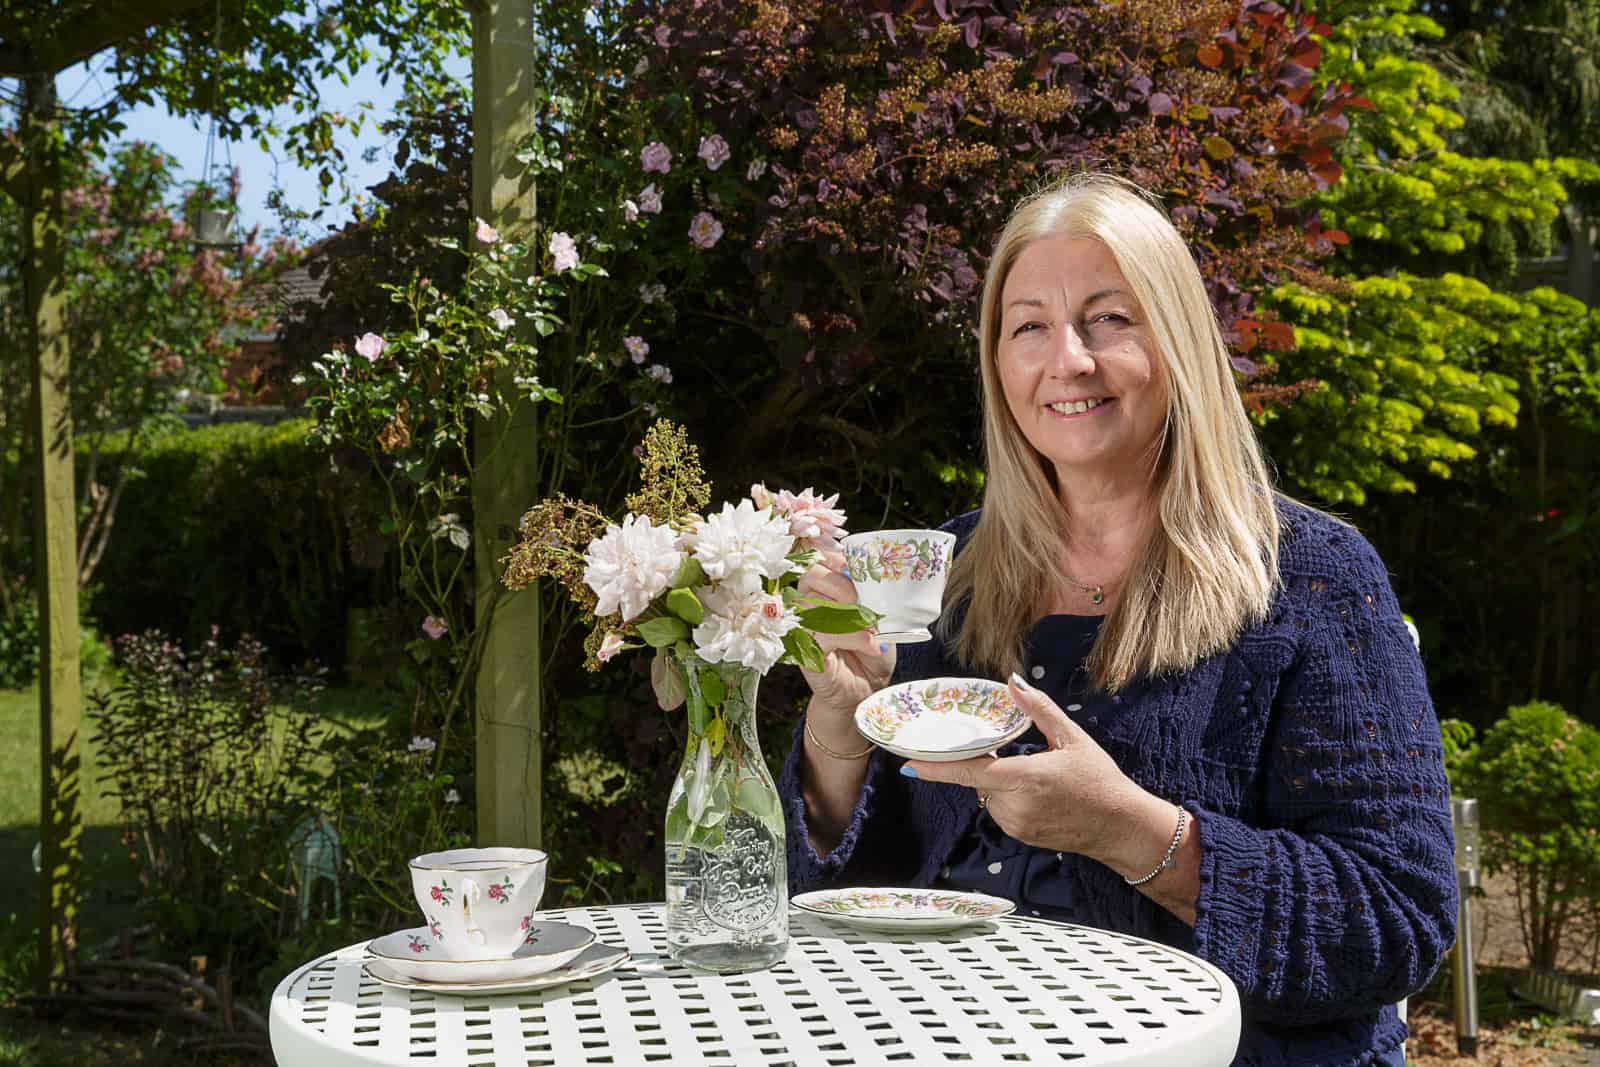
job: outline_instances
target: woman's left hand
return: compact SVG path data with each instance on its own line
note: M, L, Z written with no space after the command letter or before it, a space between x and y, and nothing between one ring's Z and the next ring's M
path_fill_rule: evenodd
M1106 862L1117 858L1125 847L1130 818L1154 798L1124 774L1110 756L1047 695L1012 675L1010 693L1043 734L1049 747L1037 753L1003 758L986 757L954 762L909 761L917 780L958 784L975 789L989 816L1013 839L1044 849L1082 854Z

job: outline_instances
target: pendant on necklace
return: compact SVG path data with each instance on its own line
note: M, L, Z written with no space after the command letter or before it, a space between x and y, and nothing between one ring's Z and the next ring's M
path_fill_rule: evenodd
M1090 592L1090 598L1092 603L1096 605L1102 604L1104 599L1103 586L1096 586Z

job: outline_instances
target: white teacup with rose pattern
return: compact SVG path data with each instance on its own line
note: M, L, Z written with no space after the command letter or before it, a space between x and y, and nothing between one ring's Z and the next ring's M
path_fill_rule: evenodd
M913 643L931 639L926 627L940 615L945 585L956 535L931 529L896 529L853 534L843 540L847 574L854 583L860 603L884 616L876 626L879 639L891 643Z
M416 856L409 864L415 898L422 910L430 936L444 943L456 958L509 956L523 943L546 886L547 856L543 851L525 848L491 847L455 849Z

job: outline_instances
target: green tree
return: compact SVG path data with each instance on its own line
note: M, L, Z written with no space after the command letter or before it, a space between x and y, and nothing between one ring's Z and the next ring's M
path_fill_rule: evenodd
M1320 382L1296 404L1265 414L1264 435L1290 489L1322 502L1353 509L1383 549L1408 608L1419 619L1437 701L1452 713L1482 725L1509 704L1548 692L1586 716L1600 712L1600 675L1584 665L1593 657L1600 538L1591 517L1600 503L1594 430L1600 418L1600 315L1553 289L1520 289L1518 264L1549 252L1562 210L1573 197L1600 186L1600 167L1577 156L1505 158L1483 154L1470 134L1468 117L1481 104L1482 84L1457 80L1439 49L1447 30L1407 0L1345 0L1320 12L1332 24L1321 74L1351 85L1370 106L1350 111L1350 133L1331 154L1343 177L1315 199L1336 254L1324 264L1329 278L1281 286L1269 300L1296 324L1297 349L1281 358L1281 373Z
M25 302L24 349L31 370L36 468L36 575L44 625L40 744L46 765L41 810L46 874L41 904L38 984L42 992L62 966L60 946L73 944L79 823L73 803L79 709L76 538L72 485L71 353L65 306L65 145L102 149L121 131L123 113L134 104L162 101L176 115L214 115L224 135L281 136L297 160L327 162L323 187L330 187L339 161L331 133L339 118L321 108L314 85L322 76L352 74L372 57L367 41L377 42L380 68L418 90L440 80L439 60L465 42L467 13L458 5L420 5L398 0L357 0L327 12L307 0L142 0L108 6L89 0L0 0L0 98L15 114L15 132L0 138L0 190L19 205L23 238L17 265ZM111 86L104 100L80 110L62 106L54 90L58 72L91 58L103 63L102 81ZM282 132L272 126L275 109L292 103L298 118Z

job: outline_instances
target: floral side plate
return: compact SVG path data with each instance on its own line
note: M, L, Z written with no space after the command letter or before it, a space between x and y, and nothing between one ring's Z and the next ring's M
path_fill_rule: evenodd
M1032 721L1014 702L1006 685L984 679L943 677L903 683L880 690L861 702L854 713L857 729L868 741L906 758L937 762L965 759L987 754L1023 734Z
M1011 913L1016 907L1012 901L980 893L930 889L890 888L847 888L807 892L792 898L796 907L855 927L882 932L935 932L955 929L992 920Z
M366 947L368 954L385 964L387 970L404 978L429 983L489 982L526 980L569 964L596 940L591 930L567 924L530 919L524 942L508 955L473 958L470 954L454 953L426 927L398 931L375 939Z
M534 991L557 987L582 979L595 977L612 971L631 957L627 949L596 943L582 951L576 958L551 971L521 979L466 982L425 982L402 974L384 960L370 959L364 963L365 972L381 984L399 988L454 995L471 996Z

